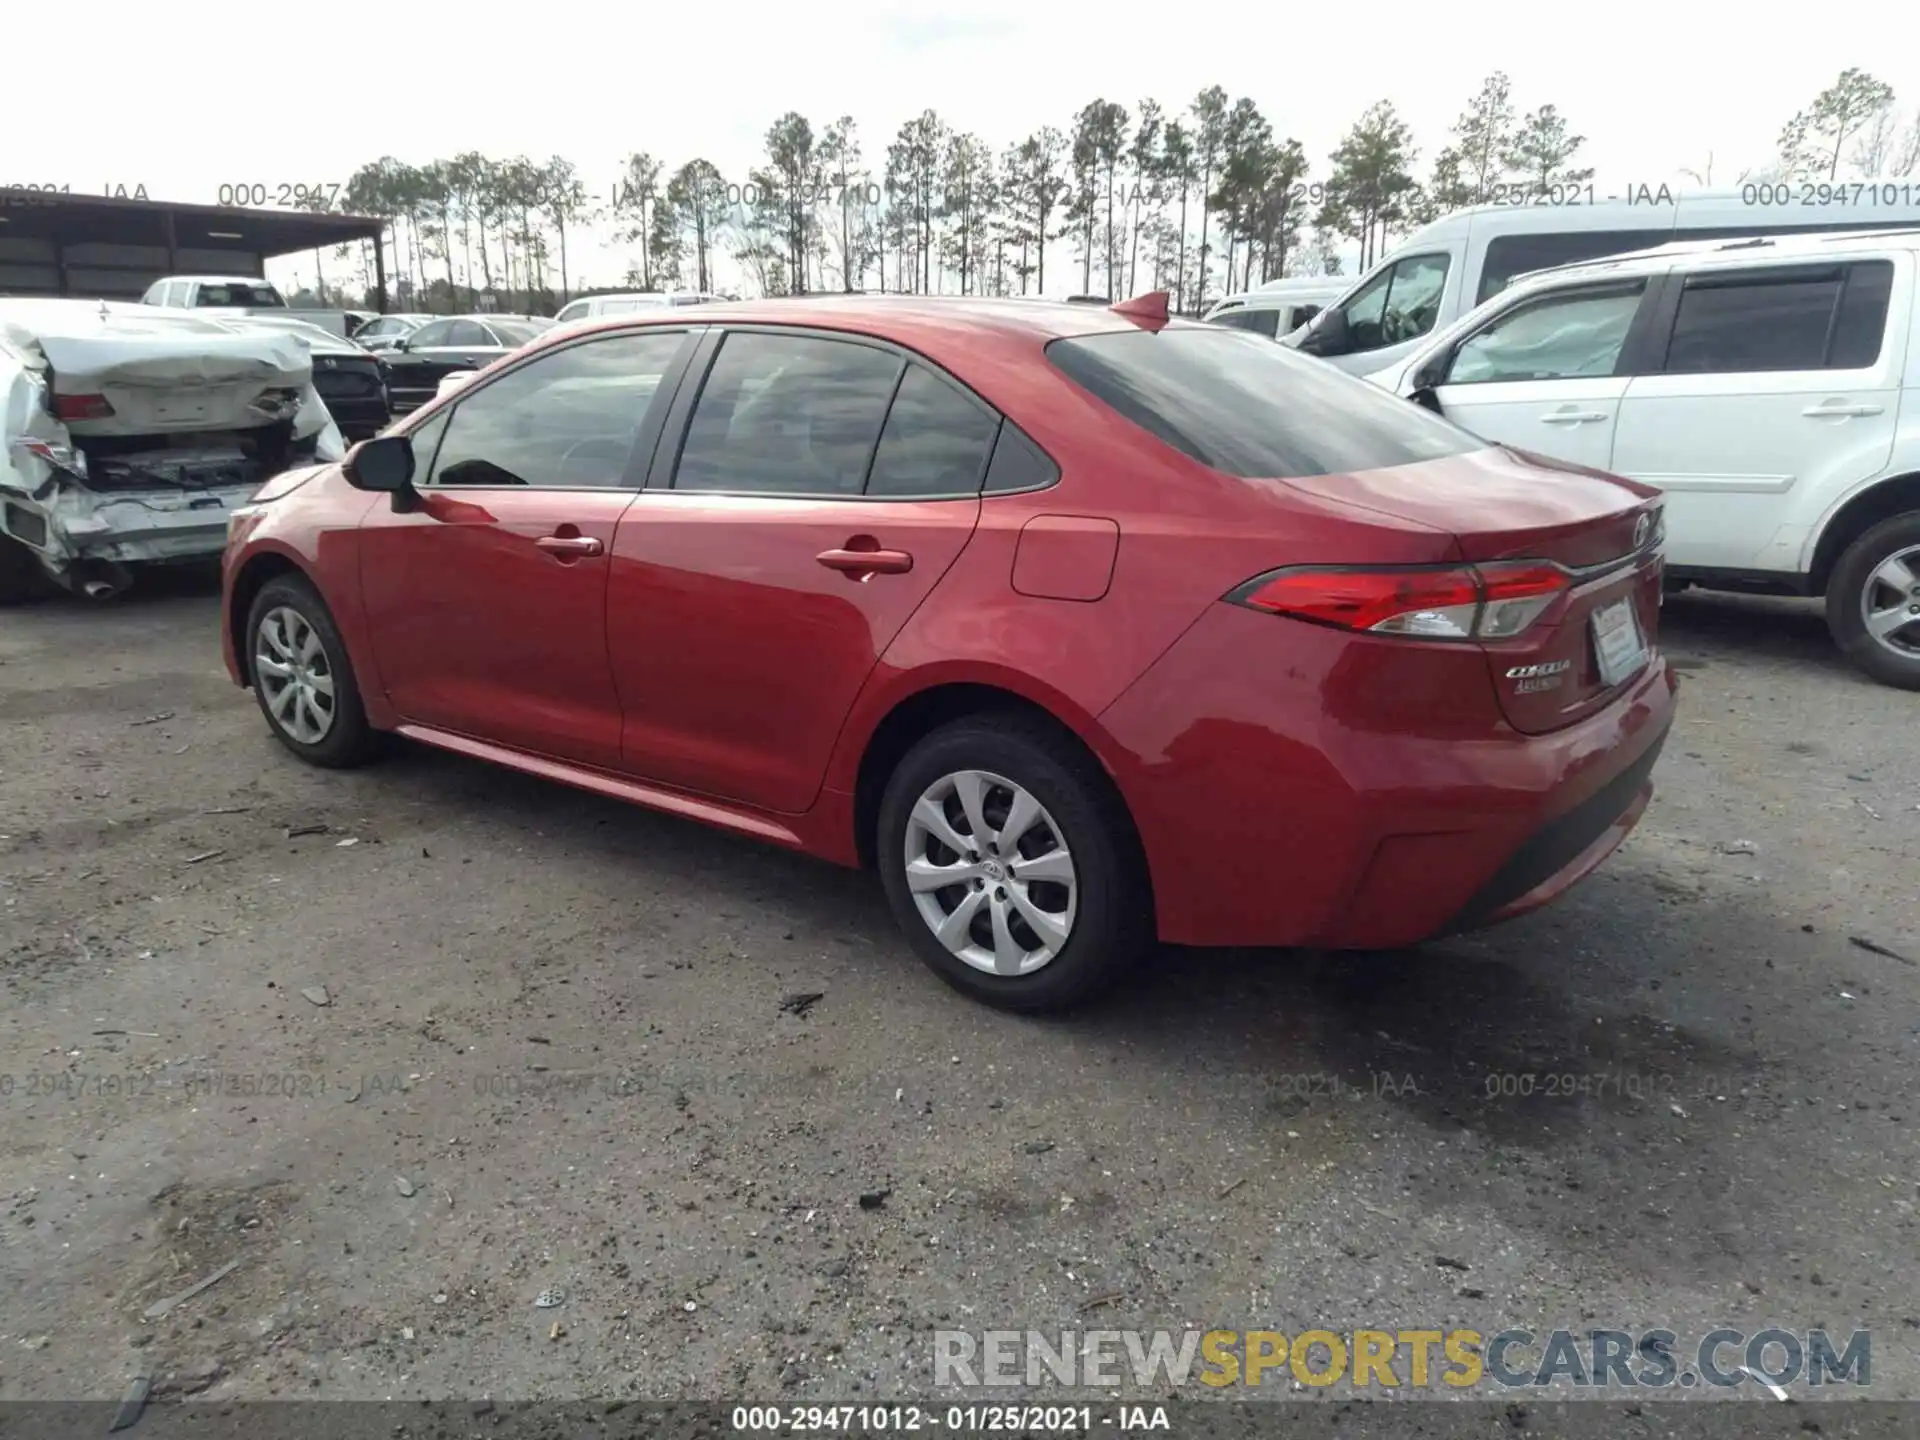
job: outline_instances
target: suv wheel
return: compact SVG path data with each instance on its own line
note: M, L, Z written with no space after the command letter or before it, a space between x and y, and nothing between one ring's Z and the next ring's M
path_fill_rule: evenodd
M1880 682L1905 689L1920 689L1920 511L1889 518L1868 530L1843 553L1830 578L1826 599L1827 623L1838 645L1851 660Z
M367 722L348 653L326 605L306 579L284 575L265 584L253 601L245 630L248 668L256 698L276 738L306 762L329 768L347 768L371 758L378 738Z
M1096 764L1084 752L1042 726L1017 718L996 716L958 720L925 736L894 770L881 802L875 854L890 905L919 956L952 987L998 1008L1028 1012L1064 1009L1108 986L1138 959L1152 939L1152 913L1146 871L1130 841L1132 827Z

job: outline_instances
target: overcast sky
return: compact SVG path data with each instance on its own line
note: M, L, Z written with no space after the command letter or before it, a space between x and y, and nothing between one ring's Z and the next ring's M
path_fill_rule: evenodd
M1368 5L968 3L771 4L753 0L671 7L551 0L529 5L429 4L334 8L202 0L159 16L74 31L74 14L58 6L15 6L7 21L9 112L17 121L0 132L0 184L70 183L75 190L142 184L153 198L216 203L221 184L333 184L384 152L416 164L463 150L572 158L596 193L610 189L626 152L644 148L675 166L702 154L736 182L758 161L767 124L791 107L820 125L852 113L871 161L902 122L927 107L1000 147L1096 98L1182 107L1209 83L1254 99L1280 134L1299 138L1323 179L1327 152L1369 102L1390 97L1416 130L1423 166L1482 77L1506 69L1520 108L1552 101L1589 140L1585 156L1603 188L1677 180L1680 168L1712 165L1717 186L1768 160L1780 125L1848 65L1862 65L1893 86L1908 114L1920 103L1920 31L1908 2L1847 0L1804 26L1715 5L1616 0L1605 5L1374 3ZM624 265L603 251L577 258L587 280L616 284Z

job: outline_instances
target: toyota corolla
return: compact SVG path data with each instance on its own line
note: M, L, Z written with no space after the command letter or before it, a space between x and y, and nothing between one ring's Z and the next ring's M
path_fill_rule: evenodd
M273 480L235 518L224 564L225 661L286 749L318 766L354 765L399 735L877 872L912 949L954 987L1011 1010L1058 1009L1110 983L1154 944L1392 948L1509 918L1550 901L1599 865L1640 818L1675 705L1675 680L1657 645L1663 537L1657 491L1486 443L1421 409L1250 333L1168 319L1164 294L1111 307L899 298L722 304L552 333L330 464Z

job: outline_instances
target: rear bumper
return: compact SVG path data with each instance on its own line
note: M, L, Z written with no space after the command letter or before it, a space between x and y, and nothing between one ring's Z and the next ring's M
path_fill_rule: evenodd
M1601 863L1637 821L1676 705L1674 674L1657 651L1646 669L1600 710L1547 735L1518 733L1502 719L1482 652L1351 635L1221 605L1207 615L1100 719L1119 750L1115 771L1147 851L1161 939L1191 945L1393 948L1508 918L1555 898Z
M1498 871L1444 928L1447 934L1476 929L1521 915L1553 901L1597 868L1624 840L1640 818L1652 796L1651 772L1669 734L1664 729L1638 759L1574 808L1546 822L1514 851Z

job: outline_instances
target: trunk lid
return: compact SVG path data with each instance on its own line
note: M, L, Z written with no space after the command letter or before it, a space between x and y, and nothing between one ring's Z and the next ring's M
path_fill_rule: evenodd
M1555 730L1591 714L1642 673L1652 657L1659 615L1663 543L1659 491L1622 478L1515 450L1493 447L1471 453L1366 473L1304 477L1284 482L1298 489L1446 529L1454 535L1462 559L1483 566L1505 561L1551 561L1569 573L1570 587L1532 625L1511 638L1481 641L1503 713L1514 729L1534 734Z
M113 413L70 415L65 422L76 437L248 429L292 418L311 379L311 359L298 337L283 334L179 333L121 334L81 337L40 337L39 346L46 359L56 409L64 397L103 397Z

